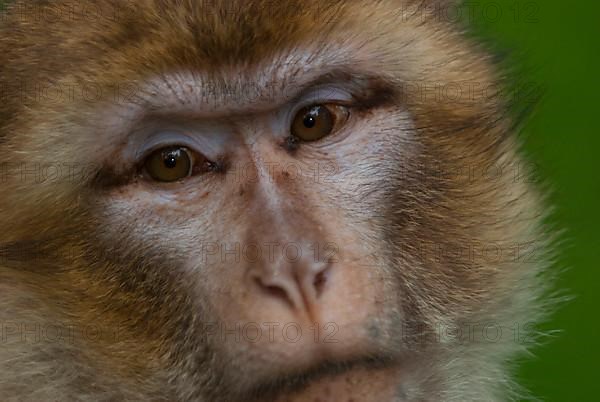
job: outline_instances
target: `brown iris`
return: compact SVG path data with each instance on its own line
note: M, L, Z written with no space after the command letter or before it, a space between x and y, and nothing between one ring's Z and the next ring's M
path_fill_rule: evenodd
M177 146L173 147L168 147L159 149L153 152L145 161L145 169L152 179L162 182L171 182L183 179L191 175L192 168L193 164L192 157L188 149L184 147Z
M309 142L319 140L333 132L340 119L344 119L347 114L343 107L335 105L314 105L304 108L299 111L294 118L291 129L291 134L303 141Z

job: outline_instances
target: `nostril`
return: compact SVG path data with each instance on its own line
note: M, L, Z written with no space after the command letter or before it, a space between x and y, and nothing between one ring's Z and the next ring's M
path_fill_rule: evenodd
M259 288L269 296L276 298L281 299L287 302L290 306L294 307L294 302L290 297L288 293L283 287L275 285L268 285L263 282L260 277L255 277L255 282Z
M275 286L264 286L265 291L267 292L274 297L287 298L287 294L286 293L282 288Z
M316 295L319 296L322 292L326 284L327 280L327 271L329 270L323 270L316 275L313 281L313 285L316 291Z

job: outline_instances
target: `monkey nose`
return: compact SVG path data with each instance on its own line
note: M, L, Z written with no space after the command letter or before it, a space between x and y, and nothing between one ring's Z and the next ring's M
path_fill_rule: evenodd
M307 312L311 318L315 318L315 309L321 296L329 284L331 267L329 262L321 261L309 261L305 260L293 262L288 261L273 265L269 264L254 268L251 272L251 276L261 296L285 303L291 308L298 312L302 310Z

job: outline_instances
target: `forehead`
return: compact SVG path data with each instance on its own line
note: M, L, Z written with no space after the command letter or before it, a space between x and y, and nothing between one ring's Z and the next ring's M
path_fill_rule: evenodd
M168 57L177 62L185 61L196 66L223 66L233 62L251 64L271 56L274 49L291 47L310 38L315 42L342 21L349 8L348 4L337 0L316 1L310 0L275 1L238 0L230 1L204 0L192 1L159 0L148 0L120 6L116 13L112 2L103 3L101 12L103 16L113 16L113 29L95 32L113 47L143 46L159 51L162 57Z

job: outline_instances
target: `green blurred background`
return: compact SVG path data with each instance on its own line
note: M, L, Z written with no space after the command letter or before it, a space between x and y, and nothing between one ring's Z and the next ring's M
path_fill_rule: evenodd
M526 150L536 167L537 174L553 188L549 201L557 208L551 219L553 224L566 230L554 270L561 271L557 286L573 296L572 300L564 304L542 328L561 331L534 351L534 356L522 365L519 381L544 401L577 402L600 401L600 324L598 320L600 305L600 230L600 132L598 122L600 118L600 2L589 0L548 0L526 1L518 0L466 1L463 5L475 35L490 40L499 52L510 51L509 64L516 68L514 83L533 82L544 87L544 96L526 120L522 136L525 142Z
M525 123L522 135L527 151L536 167L536 174L552 188L550 201L555 208L551 221L556 227L565 229L564 241L553 269L561 272L557 286L573 296L573 300L564 304L542 328L548 331L561 331L535 350L533 358L526 360L519 374L521 383L542 400L552 402L577 402L600 401L600 379L596 370L600 370L600 323L598 318L600 283L600 243L598 233L600 226L600 161L600 132L597 128L600 114L600 2L589 0L570 1L560 0L476 0L463 2L462 15L470 22L473 34L484 39L500 54L509 53L508 63L512 68L515 88L530 82L544 88L544 95Z

